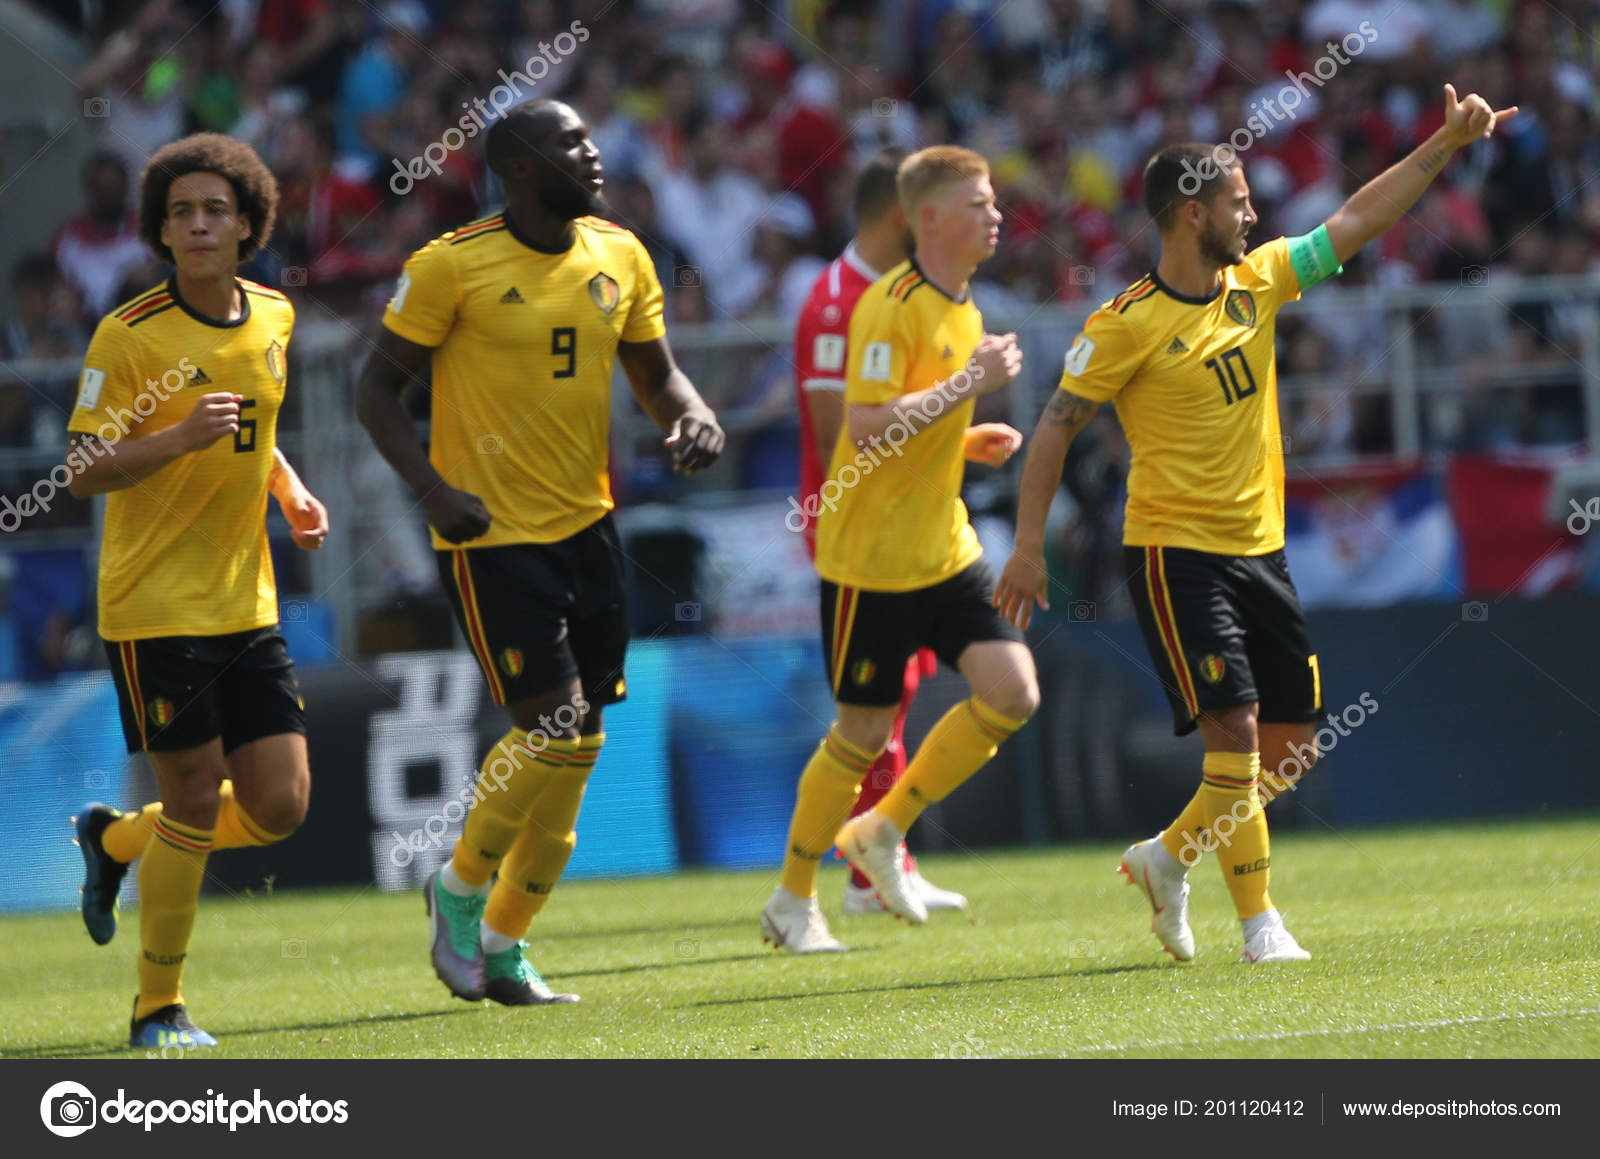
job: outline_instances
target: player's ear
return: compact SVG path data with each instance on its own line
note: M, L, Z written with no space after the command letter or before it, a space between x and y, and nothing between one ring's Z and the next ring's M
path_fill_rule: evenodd
M238 240L243 241L249 239L252 235L252 231L251 222L249 217L241 213L237 218L238 224Z

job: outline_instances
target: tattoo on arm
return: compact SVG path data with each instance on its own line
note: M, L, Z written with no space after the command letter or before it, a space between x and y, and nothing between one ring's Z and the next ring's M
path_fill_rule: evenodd
M1074 434L1084 426L1098 407L1098 403L1072 394L1068 391L1057 389L1050 401L1043 416L1046 423L1053 426L1066 428Z
M1442 149L1435 149L1420 160L1419 164L1421 171L1425 174L1431 174L1441 168L1446 158L1446 152Z

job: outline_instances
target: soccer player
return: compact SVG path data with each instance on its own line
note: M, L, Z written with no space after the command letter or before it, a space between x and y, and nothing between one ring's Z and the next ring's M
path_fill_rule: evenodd
M611 369L619 357L641 407L666 432L677 469L689 474L714 462L725 440L713 414L675 363L664 334L662 290L646 249L631 232L603 219L601 159L582 118L563 102L535 100L512 109L487 132L487 161L507 192L506 209L442 235L409 258L358 386L359 418L426 512L443 581L496 703L507 707L513 726L484 759L476 797L450 861L425 884L435 972L455 996L515 1005L577 1002L577 995L553 993L525 957L525 936L569 861L586 780L604 744L602 710L625 697L624 658L628 634L622 558L607 475ZM426 454L400 398L408 383L432 360L432 443Z
M141 177L140 237L177 271L165 283L128 301L101 320L86 355L65 463L74 497L108 494L98 578L99 625L113 672L128 751L148 754L161 800L129 815L91 804L74 821L87 872L81 908L92 939L105 945L116 932L116 898L128 864L139 858L141 950L130 1043L147 1047L216 1045L188 1016L180 985L208 854L213 850L270 844L288 836L306 816L310 782L301 699L278 623L276 583L264 524L269 494L276 499L301 549L319 549L328 531L327 515L276 447L276 421L284 396L294 310L282 293L238 278L236 269L270 237L277 201L277 182L249 145L217 134L198 134L167 145L151 157Z
M1132 450L1125 528L1125 569L1145 642L1172 706L1178 736L1199 729L1205 745L1201 787L1177 819L1161 833L1126 850L1120 869L1150 898L1153 932L1176 960L1191 960L1195 943L1187 920L1188 871L1204 847L1214 847L1244 933L1243 961L1307 960L1268 896L1271 852L1258 784L1278 795L1294 785L1274 770L1295 753L1315 753L1313 728L1321 709L1321 675L1284 555L1284 478L1276 388L1274 333L1278 308L1342 269L1342 263L1401 219L1455 153L1516 113L1516 107L1496 112L1476 93L1462 101L1445 85L1446 123L1409 156L1359 189L1321 226L1305 236L1272 240L1246 255L1245 236L1257 220L1238 157L1200 145L1176 144L1157 152L1145 168L1145 202L1163 241L1158 267L1092 314L1067 354L1059 387L1039 422L1021 480L1015 553L1005 568L995 597L1004 617L1026 629L1034 603L1049 608L1042 540L1068 444L1102 402L1113 399Z
M906 832L924 810L970 778L1033 713L1039 699L1032 658L1018 631L999 617L990 600L995 583L959 495L966 458L1001 464L1020 446L1021 436L1009 427L973 428L976 396L1001 388L1020 371L1021 353L1013 335L987 335L967 289L974 269L994 252L1000 220L985 159L966 149L941 145L912 154L897 169L897 195L914 237L914 254L873 283L862 295L851 318L843 409L846 433L834 448L817 527L816 563L821 577L824 654L838 717L802 774L780 883L760 916L763 940L799 952L839 950L818 907L814 884L818 863L835 844L866 877L890 913L916 925L929 913L900 848ZM862 782L890 741L903 696L906 664L924 646L965 675L974 693L935 724L902 776L871 810L849 819Z
M896 170L907 154L905 149L890 147L873 156L858 176L854 193L855 235L843 253L817 277L797 322L794 350L801 430L801 498L797 505L808 554L815 558L815 522L825 470L824 449L830 457L842 427L849 321L860 295L887 270L907 260L912 240L895 187ZM851 816L872 809L906 768L903 732L907 714L924 670L931 676L936 659L926 648L906 664L904 686L890 741L869 770ZM885 908L863 874L853 867L845 887L843 908L845 913L885 913ZM936 887L921 875L911 854L906 850L908 875L930 910L963 908L967 901L963 895Z

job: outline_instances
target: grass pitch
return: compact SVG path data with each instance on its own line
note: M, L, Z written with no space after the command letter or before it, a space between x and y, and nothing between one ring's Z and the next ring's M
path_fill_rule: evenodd
M1341 834L1283 833L1275 843L1273 895L1313 962L1255 968L1236 963L1241 939L1222 880L1209 859L1195 874L1191 909L1199 950L1194 963L1172 963L1148 932L1148 905L1114 873L1122 843L923 859L928 877L973 898L969 917L940 914L916 930L884 917L840 917L841 868L825 868L820 891L834 930L855 952L796 959L761 946L755 921L776 877L772 873L687 873L673 878L574 883L560 888L536 926L531 958L556 987L582 993L580 1006L514 1010L453 1000L431 974L421 896L354 891L203 898L185 990L193 1015L222 1041L214 1057L845 1057L1600 1057L1600 817L1577 817ZM111 947L94 947L74 912L0 920L0 1057L121 1056L134 983L137 913L127 913Z

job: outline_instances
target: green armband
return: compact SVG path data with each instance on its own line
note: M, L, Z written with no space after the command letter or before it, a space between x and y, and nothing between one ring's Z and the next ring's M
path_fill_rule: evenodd
M1328 278L1343 273L1343 268L1336 255L1325 225L1320 225L1309 234L1287 239L1290 261L1302 291L1309 289Z

